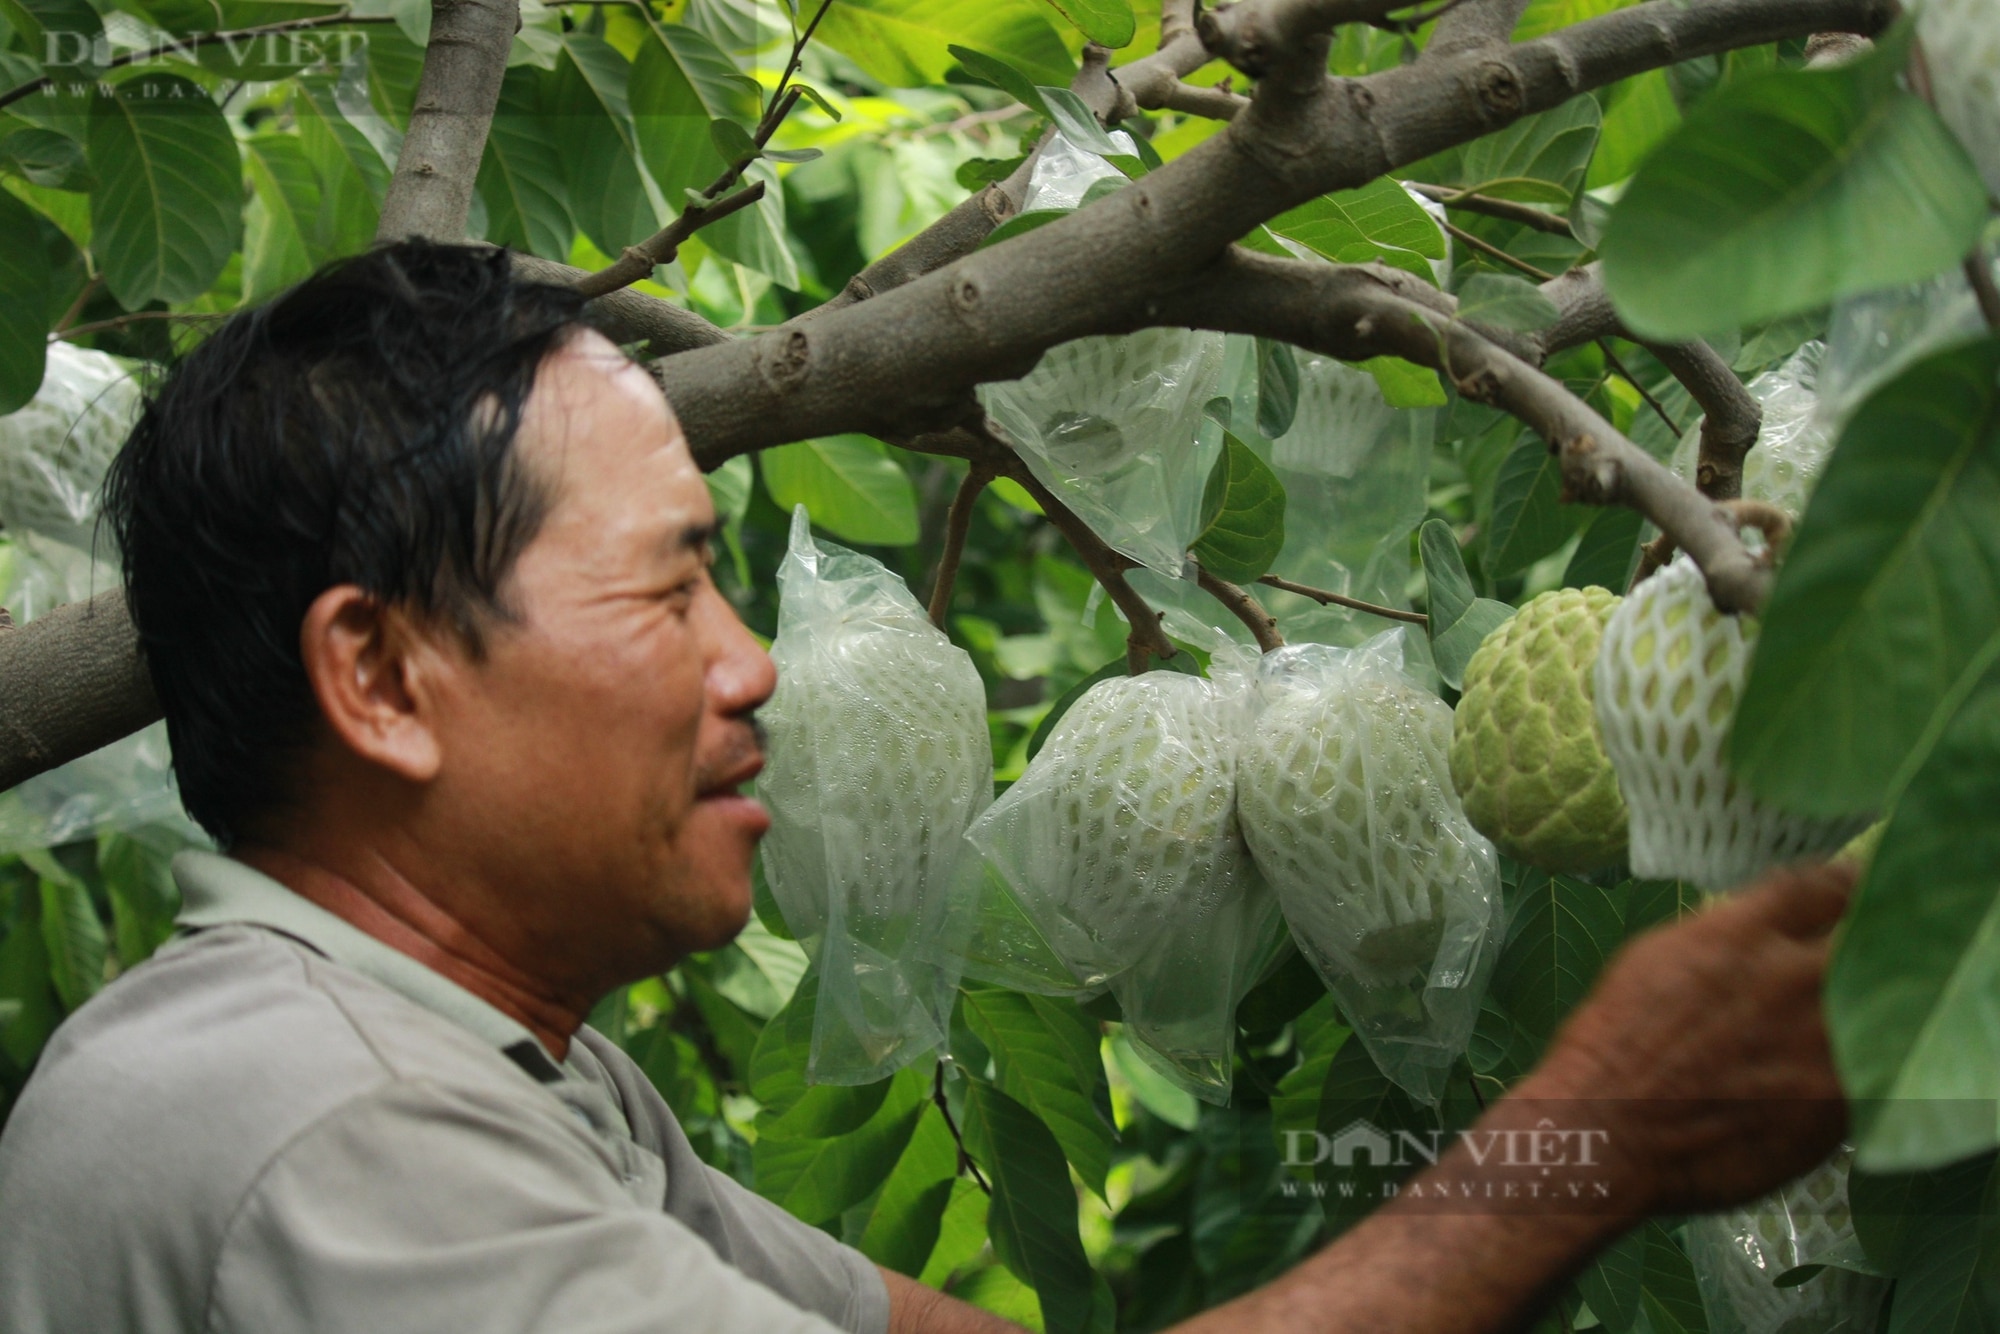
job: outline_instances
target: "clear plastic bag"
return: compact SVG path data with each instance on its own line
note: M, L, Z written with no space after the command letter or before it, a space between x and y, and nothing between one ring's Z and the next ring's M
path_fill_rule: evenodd
M1124 336L1083 338L1052 347L1025 378L982 385L977 392L990 419L1039 479L1113 548L1168 577L1180 577L1188 546L1199 536L1200 502L1208 468L1221 441L1205 448L1199 437L1203 405L1213 393L1222 362L1222 334L1155 327Z
M50 345L44 381L30 404L0 419L0 516L10 557L0 600L17 623L26 623L63 604L83 600L120 584L120 573L108 532L98 532L100 491L106 471L134 423L143 391L131 367L106 354L60 342ZM73 842L105 832L162 823L192 843L207 842L182 811L163 722L156 724L0 794L0 854Z
M1931 75L1931 90L1939 116L1952 129L1976 165L1990 193L2000 196L2000 4L1993 0L1924 0L1915 6L1918 32Z
M1092 184L1105 179L1126 179L1123 172L1102 157L1076 146L1059 131L1054 131L1037 157L1021 207L1022 212L1076 209ZM1127 131L1109 131L1109 139L1123 154L1137 156L1137 148Z
M1119 1000L1131 1040L1165 1075L1196 1096L1219 1103L1228 1097L1236 1004L1274 948L1279 932L1275 899L1254 867L1241 836L1235 809L1235 750L1248 710L1248 681L1238 672L1216 680L1158 671L1103 680L1074 703L1025 772L967 833L1018 910L1015 962L1026 964L1012 981L1032 976L1038 941L1067 972L1076 995L1109 989Z
M1234 334L1229 338L1222 382L1230 403L1230 430L1271 465L1286 490L1285 543L1271 572L1292 581L1385 605L1405 608L1411 567L1408 534L1423 520L1436 418L1435 409L1397 409L1386 403L1372 375L1334 359L1294 350L1301 384L1291 427L1275 441L1258 433L1258 365L1255 339ZM1259 589L1259 596L1280 620L1288 641L1355 645L1381 630L1378 619L1276 590Z
M1831 424L1819 410L1818 371L1826 345L1816 340L1805 343L1780 366L1757 377L1747 388L1764 409L1758 440L1743 462L1742 493L1745 498L1774 504L1796 519L1801 515L1834 445ZM1699 459L1700 421L1684 435L1671 461L1675 471L1692 482Z
M1687 1245L1711 1334L1874 1334L1880 1324L1888 1281L1863 1271L1865 1259L1852 1225L1846 1186L1853 1153L1844 1149L1829 1162L1766 1197L1734 1212L1692 1219L1687 1226ZM1774 1281L1791 1270L1816 1263L1829 1266L1796 1286L1778 1288Z
M992 768L984 686L968 655L932 625L901 579L871 558L814 540L802 506L794 514L790 549L780 569L780 620L772 654L780 672L778 690L764 712L769 759L757 791L774 817L763 851L766 878L788 925L813 957L821 977L808 1077L818 1083L872 1083L943 1042L971 921L968 907L952 893L967 824L990 801Z
M1238 803L1246 838L1263 876L1274 885L1297 945L1332 990L1347 1020L1386 1075L1423 1102L1438 1103L1453 1064L1467 1047L1497 955L1501 916L1497 852L1469 823L1449 777L1452 711L1433 693L1413 685L1403 674L1403 631L1398 628L1352 650L1314 644L1291 646L1266 655L1259 670L1257 715L1238 758Z
M1917 359L1948 344L1980 334L1986 329L1974 295L1962 272L1956 266L1922 282L1864 293L1838 301L1834 308L1816 382L1820 428L1836 440L1846 421L1874 389ZM2000 264L1994 265L1996 277L2000 277Z

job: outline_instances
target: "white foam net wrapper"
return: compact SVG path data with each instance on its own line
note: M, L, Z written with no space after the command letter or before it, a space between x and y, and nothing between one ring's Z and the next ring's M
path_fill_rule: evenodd
M763 849L766 877L787 924L811 953L821 978L808 1078L826 1083L872 1083L943 1041L969 919L950 893L967 825L990 799L992 766L983 684L968 655L934 627L899 577L871 558L813 539L803 506L794 515L790 549L780 569L780 620L772 655L780 671L777 692L762 714L768 733L768 762L757 788L774 819Z
M1852 1151L1844 1150L1827 1163L1762 1199L1733 1212L1690 1220L1685 1236L1711 1334L1873 1334L1880 1326L1888 1280L1842 1266L1866 1264L1853 1228L1847 1186ZM1788 1271L1810 1263L1829 1266L1801 1284L1780 1288L1773 1282Z
M1238 759L1238 807L1257 866L1276 889L1295 942L1334 992L1343 1014L1386 1074L1422 1101L1436 1103L1453 1064L1469 1040L1497 954L1500 908L1498 854L1467 820L1448 773L1453 714L1440 698L1404 677L1401 629L1352 650L1313 644L1292 646L1266 655L1259 670L1258 712Z
M1130 1038L1148 1059L1183 1087L1214 1102L1227 1098L1236 1004L1280 932L1275 901L1253 865L1242 839L1235 806L1235 749L1248 704L1248 683L1157 671L1101 681L1073 704L1024 773L974 825L968 835L1079 992L1110 989L1120 1001Z
M1978 169L1989 191L2000 196L2000 0L1924 0L1916 7L1918 31L1930 72L1933 96L1939 115L1958 137Z
M1726 748L1734 713L1748 676L1758 628L1754 618L1723 615L1713 607L1700 569L1684 554L1634 589L1608 622L1594 669L1597 717L1602 738L1629 810L1631 870L1642 878L1685 879L1713 892L1735 888L1778 863L1834 852L1869 823L1868 817L1812 820L1774 808L1738 786L1725 763Z
M52 609L120 586L120 571L108 530L98 534L99 494L106 471L135 421L143 391L130 366L106 354L60 342L50 345L44 379L34 399L14 413L0 417L0 522L6 559L0 561L0 601L18 624L32 620ZM0 853L60 845L107 831L165 822L189 839L200 836L182 814L164 724L159 723L0 794Z
M1805 344L1780 366L1757 377L1747 388L1762 406L1763 414L1758 440L1743 462L1742 491L1744 498L1771 503L1795 518L1801 516L1834 445L1832 424L1818 411L1817 373L1825 345L1815 340ZM1693 482L1699 458L1700 422L1684 435L1673 457L1674 470Z

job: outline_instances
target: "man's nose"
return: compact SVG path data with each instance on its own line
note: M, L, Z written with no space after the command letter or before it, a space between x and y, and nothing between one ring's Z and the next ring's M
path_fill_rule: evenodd
M709 697L717 713L734 717L752 712L768 701L775 688L778 673L769 654L749 631L732 606L711 586L708 592L714 635L706 682Z

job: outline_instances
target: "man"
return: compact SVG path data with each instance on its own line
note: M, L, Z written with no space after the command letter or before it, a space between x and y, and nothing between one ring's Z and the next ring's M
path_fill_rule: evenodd
M504 253L410 242L345 262L226 324L167 377L116 465L109 489L134 613L169 725L185 804L230 855L186 854L175 866L186 902L177 939L76 1013L52 1040L0 1143L0 1328L10 1331L589 1331L994 1331L1006 1323L883 1270L703 1166L641 1071L581 1021L601 995L731 939L749 915L749 865L767 816L737 790L762 763L752 715L774 688L773 667L708 578L712 504L675 421L648 374L583 325L574 293L514 283ZM1816 1004L1827 933L1845 903L1841 876L1789 875L1630 948L1523 1087L1488 1113L1484 1130L1530 1130L1549 1118L1590 1132L1591 1153L1542 1174L1559 1209L1494 1193L1473 1208L1444 1199L1493 1185L1492 1169L1455 1150L1400 1200L1282 1279L1189 1323L1218 1330L1485 1330L1514 1324L1597 1249L1651 1211L1715 1207L1760 1193L1824 1157L1844 1124Z

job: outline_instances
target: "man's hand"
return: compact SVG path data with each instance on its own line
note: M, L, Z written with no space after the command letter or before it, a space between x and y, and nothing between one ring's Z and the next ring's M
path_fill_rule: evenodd
M1815 1166L1833 1150L1845 1129L1846 1116L1818 1000L1834 927L1845 907L1856 876L1851 866L1777 871L1735 897L1717 902L1689 920L1651 932L1628 946L1606 969L1595 990L1559 1033L1541 1066L1512 1095L1522 1101L1580 1099L1602 1117L1610 1156L1630 1178L1647 1213L1711 1210L1759 1195Z

